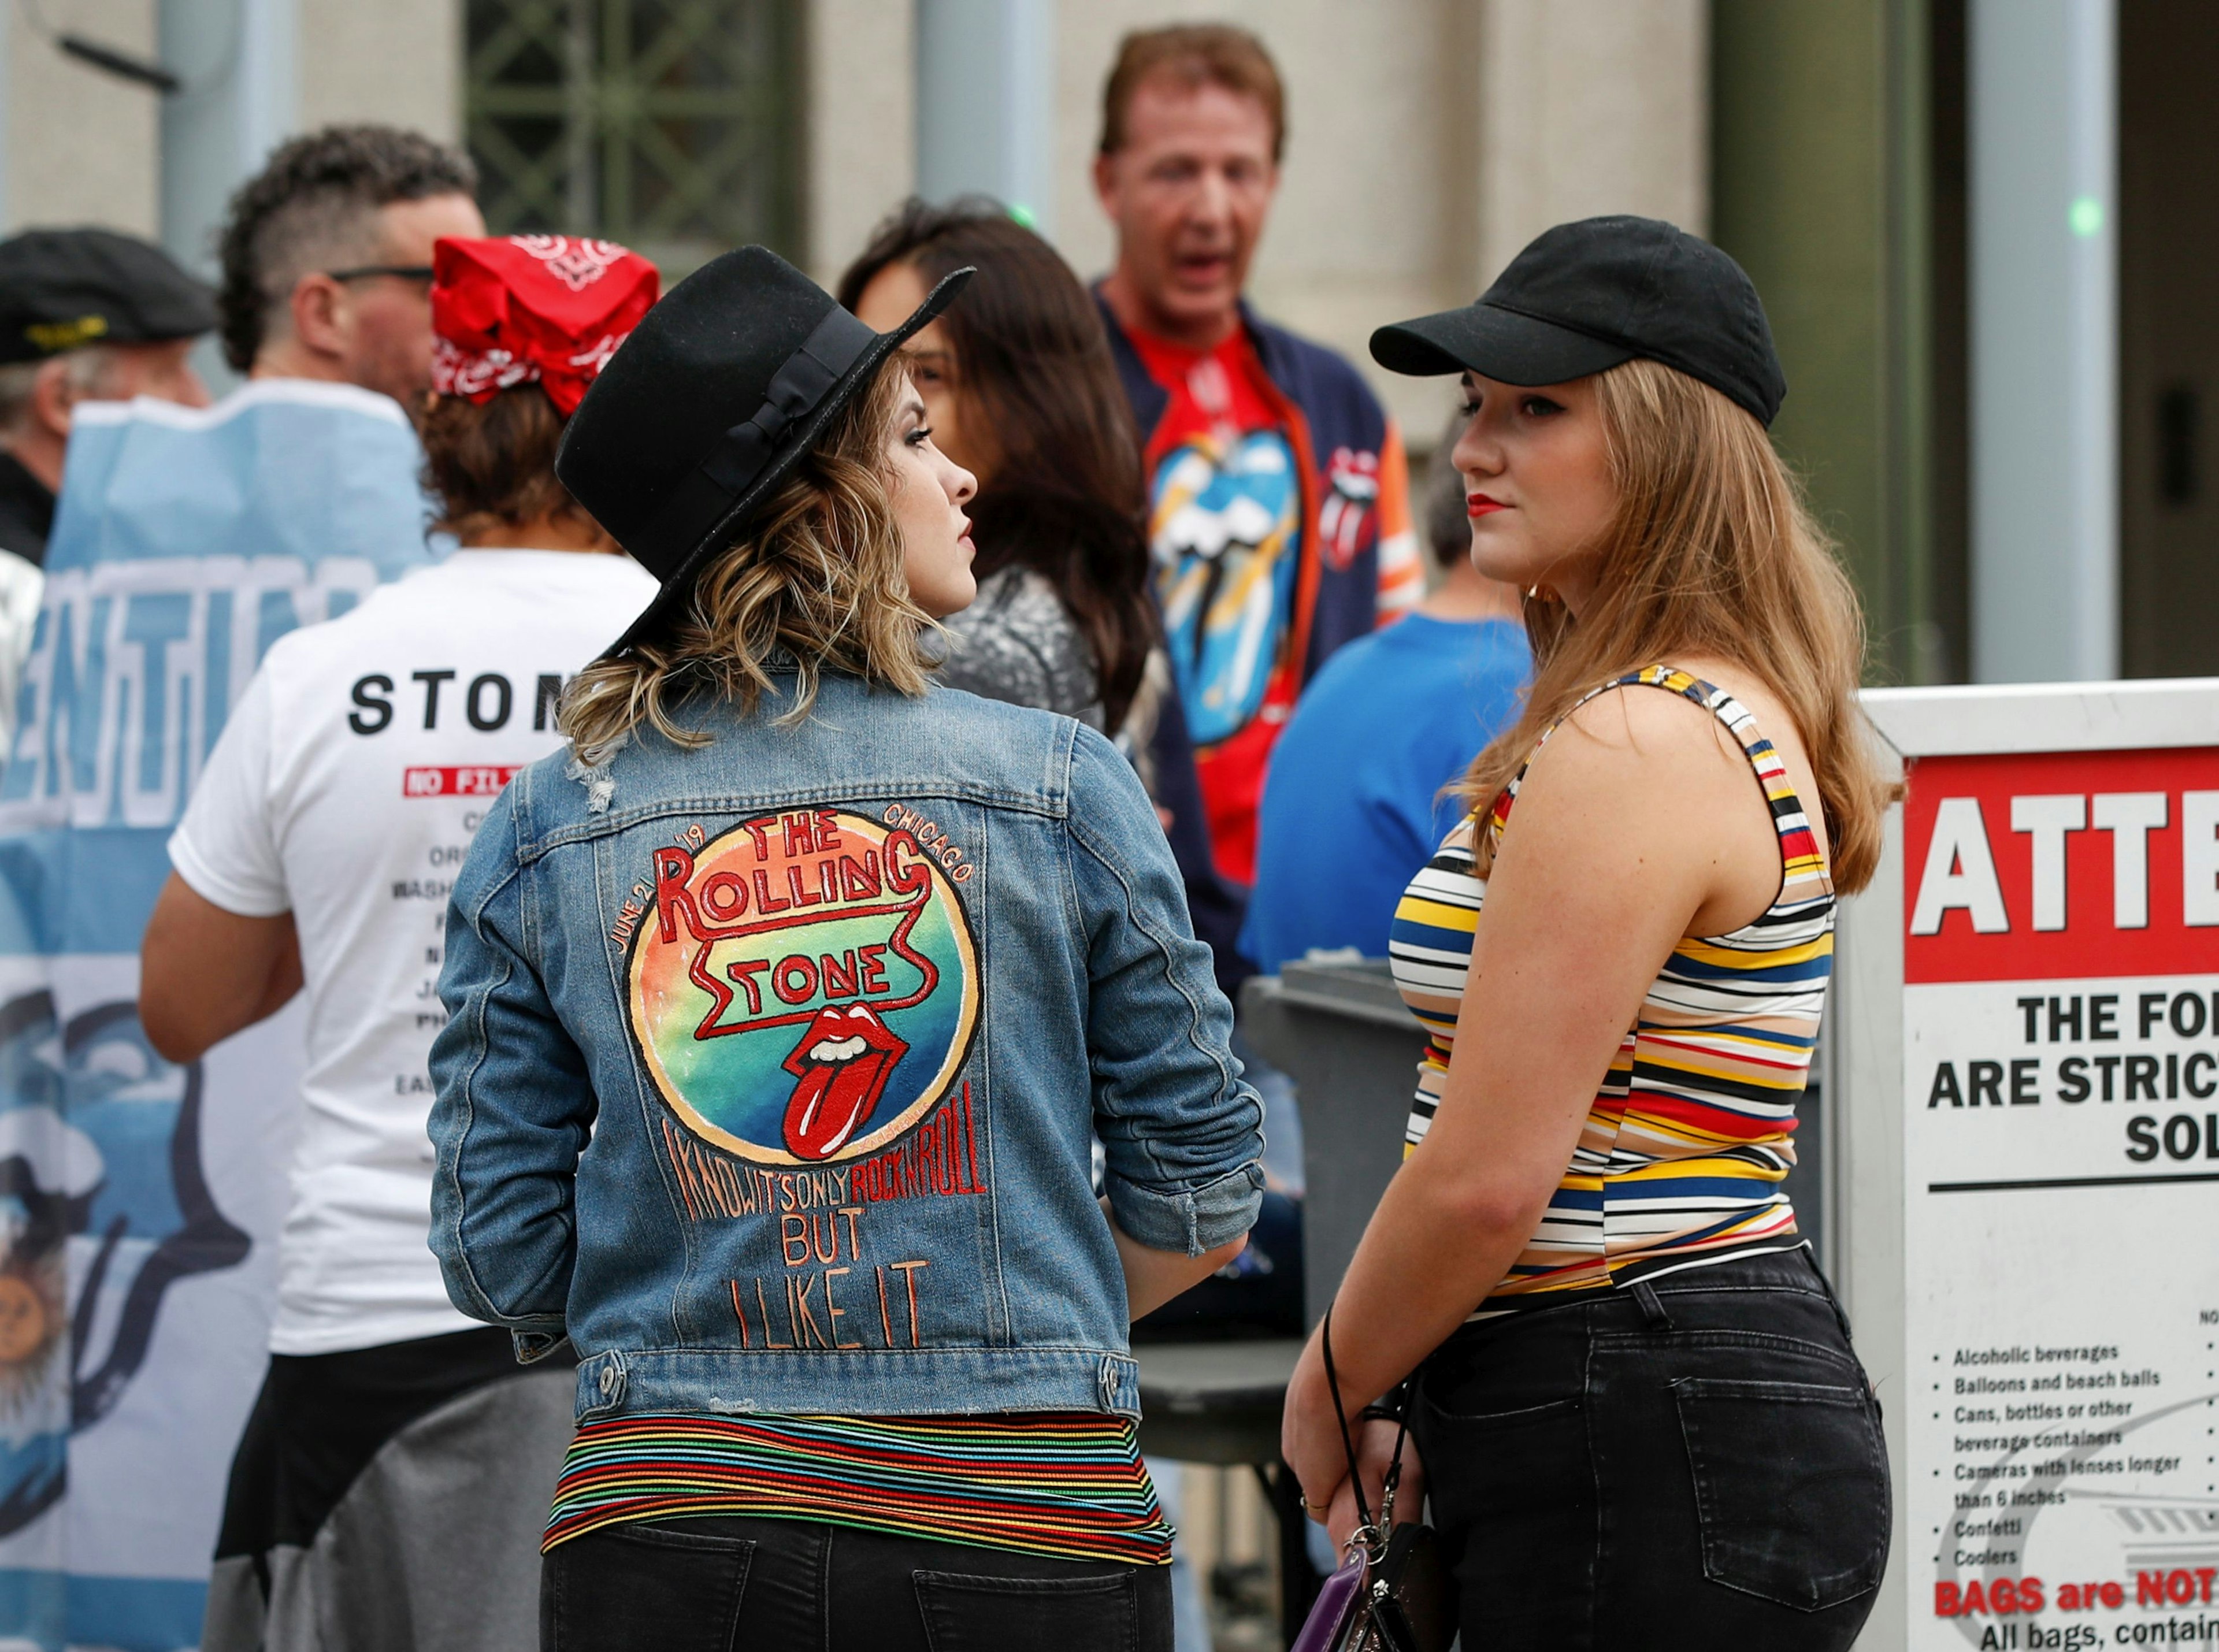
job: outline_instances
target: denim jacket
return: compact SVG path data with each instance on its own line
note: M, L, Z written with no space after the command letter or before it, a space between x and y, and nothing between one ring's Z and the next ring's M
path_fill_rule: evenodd
M1099 1136L1116 1225L1143 1245L1194 1255L1245 1233L1260 1202L1260 1107L1228 1050L1232 1016L1190 923L1165 834L1134 773L1104 737L1072 720L939 688L915 699L834 676L798 724L699 699L681 717L712 738L691 752L644 732L591 772L551 758L519 772L488 811L452 889L440 991L450 1017L434 1045L432 1245L461 1310L511 1330L527 1360L571 1338L580 1355L579 1418L650 1411L890 1414L1076 1408L1138 1415L1122 1273L1092 1185L1091 1139Z

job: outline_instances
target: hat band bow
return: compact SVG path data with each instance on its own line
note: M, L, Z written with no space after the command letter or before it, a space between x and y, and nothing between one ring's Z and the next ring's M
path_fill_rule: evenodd
M681 558L743 495L771 463L789 431L815 410L880 335L842 307L835 306L780 367L767 388L764 402L748 420L728 428L705 456L674 491L642 537L642 546L673 546Z

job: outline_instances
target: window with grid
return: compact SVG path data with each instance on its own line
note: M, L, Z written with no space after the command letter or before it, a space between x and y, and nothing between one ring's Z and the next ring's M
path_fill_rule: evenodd
M798 236L799 0L465 0L468 145L481 170L482 209L495 233L550 232L598 235L629 245L662 265L666 285L724 250L757 241L792 255Z

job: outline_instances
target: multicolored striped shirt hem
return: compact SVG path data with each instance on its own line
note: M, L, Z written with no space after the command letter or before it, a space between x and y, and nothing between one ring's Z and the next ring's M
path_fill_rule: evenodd
M1168 1564L1172 1540L1129 1420L1103 1413L900 1417L638 1415L588 1422L577 1430L559 1479L542 1552L580 1535L624 1523L712 1516L742 1516L817 1521L887 1533L1080 1560Z
M1593 689L1578 705L1613 689L1647 686L1678 693L1712 711L1737 737L1764 789L1781 849L1782 882L1775 903L1754 922L1725 935L1682 940L1649 991L1594 1100L1572 1159L1536 1230L1507 1276L1472 1318L1549 1305L1663 1272L1799 1245L1793 1208L1781 1185L1794 1162L1795 1106L1806 1086L1831 976L1836 901L1826 862L1781 756L1747 711L1722 691L1681 671L1658 665ZM1465 819L1405 891L1389 947L1398 987L1429 1036L1406 1133L1406 1154L1425 1139L1446 1080L1486 884L1475 872L1476 817ZM1498 847L1532 761L1559 724L1550 728L1488 813L1484 829Z

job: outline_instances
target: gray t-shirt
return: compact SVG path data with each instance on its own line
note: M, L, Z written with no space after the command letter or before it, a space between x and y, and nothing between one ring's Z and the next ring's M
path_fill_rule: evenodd
M1100 730L1105 723L1095 665L1088 643L1048 581L1030 568L1013 564L981 581L974 603L943 622L953 637L938 679L948 686L998 700L1072 716Z

